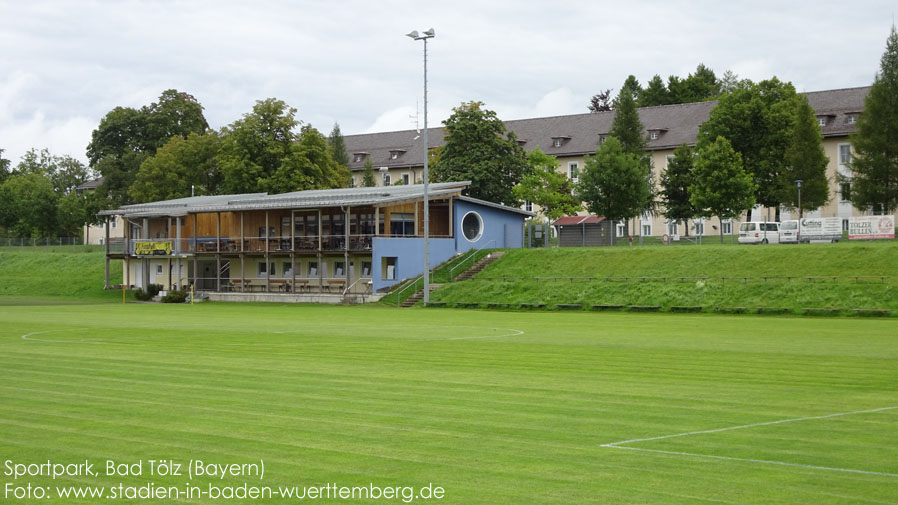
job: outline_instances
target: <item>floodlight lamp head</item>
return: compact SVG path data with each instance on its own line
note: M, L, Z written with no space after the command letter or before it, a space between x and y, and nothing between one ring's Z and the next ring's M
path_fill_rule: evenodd
M435 35L435 30L432 28L428 29L430 30L424 31L424 35L428 37L434 37Z
M415 30L414 30L405 35L407 36L414 39L417 39L419 35L417 31Z

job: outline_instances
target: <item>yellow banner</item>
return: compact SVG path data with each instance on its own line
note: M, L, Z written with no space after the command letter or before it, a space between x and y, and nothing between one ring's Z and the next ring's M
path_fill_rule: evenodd
M173 246L171 241L155 241L153 242L136 242L134 245L134 255L171 255Z

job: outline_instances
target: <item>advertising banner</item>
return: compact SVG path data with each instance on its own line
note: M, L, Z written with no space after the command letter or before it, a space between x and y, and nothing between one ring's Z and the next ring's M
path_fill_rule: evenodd
M860 239L894 239L894 215L887 216L861 216L849 218L849 239L853 240Z
M800 232L802 241L821 240L837 240L842 238L842 219L838 217L830 217L826 218L802 218Z
M134 247L134 254L139 256L146 255L171 255L173 246L171 241L146 241L144 242L135 242Z

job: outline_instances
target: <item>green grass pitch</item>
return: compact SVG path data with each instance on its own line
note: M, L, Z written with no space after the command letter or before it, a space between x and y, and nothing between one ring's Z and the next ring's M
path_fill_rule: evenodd
M185 463L193 459L220 464L265 462L265 477L194 478L189 485L312 486L440 486L446 497L413 503L490 504L721 504L898 504L898 327L893 320L641 314L546 313L240 304L199 304L195 306L88 304L31 305L7 303L0 306L0 482L5 488L83 486L187 486L186 476L148 476L147 461L164 459ZM95 463L101 476L29 477L12 480L4 463L75 463L86 459ZM298 503L298 499L242 500L187 498L160 500L58 499L24 500L0 495L0 503ZM142 476L104 476L105 461L145 462ZM371 500L317 499L318 503L404 503L402 499Z

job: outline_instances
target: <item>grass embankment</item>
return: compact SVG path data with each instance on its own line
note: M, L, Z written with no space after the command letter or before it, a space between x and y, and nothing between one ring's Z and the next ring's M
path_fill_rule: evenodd
M724 246L628 248L581 248L514 250L470 281L448 285L433 293L432 301L450 303L566 304L601 305L643 305L663 307L700 306L709 311L717 307L774 307L798 311L803 308L898 309L898 243L890 241L885 243L848 243L793 246Z
M121 299L121 292L104 291L105 256L103 251L85 249L73 253L71 248L46 248L34 247L20 250L0 250L0 301L8 302L14 299L47 299L89 302L113 301ZM122 270L121 260L115 260L110 263L110 284L121 284Z

